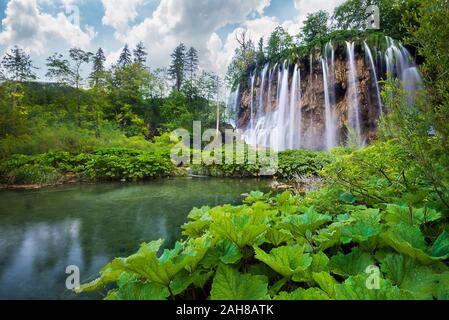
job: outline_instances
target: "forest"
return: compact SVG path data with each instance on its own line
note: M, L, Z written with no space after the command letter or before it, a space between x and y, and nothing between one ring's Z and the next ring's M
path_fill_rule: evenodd
M191 208L184 225L179 225L181 236L174 244L151 238L134 244L135 253L126 257L115 257L93 276L82 278L84 284L74 290L78 294L99 293L105 300L449 300L449 2L444 0L347 0L332 12L320 11L308 15L301 29L292 35L279 25L270 36L256 41L244 31L237 35L238 46L224 76L201 69L198 50L181 43L172 51L170 66L154 69L151 65L151 44L139 43L136 48L124 47L117 62L108 68L104 51L88 52L75 47L66 52L57 52L47 58L45 79L37 78L35 65L29 54L16 45L1 59L0 108L0 183L3 189L23 189L112 182L153 184L162 179L186 179L190 176L226 179L259 179L268 181L273 190L247 190L241 202ZM385 76L376 78L373 96L377 85L381 111L375 120L361 115L362 129L351 128L350 116L337 124L340 139L328 148L289 147L273 150L278 160L276 173L261 177L261 163L250 161L247 156L251 149L251 136L246 141L245 160L239 163L220 162L185 165L172 163L171 152L177 141L171 133L179 127L191 132L193 121L201 121L202 127L224 131L234 127L249 131L258 119L266 119L253 109L266 103L274 107L270 96L275 87L264 90L264 80L285 77L285 87L295 87L295 74L299 73L308 86L301 98L291 93L292 110L294 99L308 99L313 111L313 91L322 83L313 79L313 61L324 77L327 60L312 59L326 55L331 43L339 62L346 69L346 44L355 43L358 75L371 75L378 60L371 58L373 67L359 65L360 51L372 46L374 52L389 51L385 38L394 40L400 50L407 50L415 62L422 84L411 97L404 83L385 70ZM380 28L373 30L366 26L368 5L377 5L381 15ZM350 86L337 86L335 94L318 94L330 109ZM230 108L229 93L238 93L234 109ZM193 145L186 145L191 158L198 152ZM278 104L282 101L282 87L277 80ZM368 99L360 98L360 106L369 111ZM330 130L328 120L319 119L325 129ZM360 140L360 132L366 136L365 143ZM302 133L302 140L314 134Z

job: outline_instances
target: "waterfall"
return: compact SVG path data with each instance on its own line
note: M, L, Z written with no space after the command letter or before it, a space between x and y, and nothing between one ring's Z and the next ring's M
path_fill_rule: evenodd
M346 42L347 47L348 63L348 94L349 92L348 100L348 126L354 130L360 143L363 143L361 131L360 117L359 110L360 106L357 87L358 85L357 72L355 60L355 44L353 43Z
M282 74L282 79L279 99L278 106L278 110L277 117L275 125L276 125L276 131L274 145L271 146L274 150L279 151L286 149L287 132L285 124L287 117L288 92L288 83L289 67L284 62Z
M253 75L251 77L251 97L250 114L250 130L252 131L254 127L254 117L253 119L254 111L254 86L255 78L256 74L254 72Z
M267 112L271 112L271 106L272 92L272 88L273 74L276 67L276 64L275 67L269 71L268 87L267 100L267 106L266 110Z
M376 67L374 61L371 50L367 44L364 40L365 54L367 54L370 61L371 67L373 74L376 90L377 97L378 101L378 105L380 110L380 114L382 114L383 110L382 109L382 103L381 99L379 86Z
M280 66L278 66L278 70L277 87L277 100L275 101L279 102L281 87L281 80L282 76Z
M414 104L414 98L418 90L421 89L423 84L421 75L418 70L413 60L411 55L405 47L401 45L397 46L392 38L387 37L386 42L388 47L385 53L385 57L387 66L387 71L391 77L398 79L401 83L404 89L407 90L409 97L409 103L412 107Z
M265 80L269 65L267 64L266 64L261 73L261 80L259 90L259 103L257 111L257 115L256 118L259 118L263 113L264 115L264 103L263 105L264 96Z
M332 149L344 140L341 129L345 124L357 137L361 145L375 133L375 117L384 108L381 103L379 79L387 73L399 82L409 93L409 105L413 106L417 90L423 86L420 73L410 54L405 47L390 38L386 38L387 48L383 51L371 49L366 42L360 43L365 54L365 65L367 70L359 77L358 62L363 62L356 59L355 43L346 42L346 61L338 52L331 42L327 43L320 58L311 55L291 62L277 63L271 69L269 64L264 65L262 69L253 70L244 89L239 86L234 92L230 92L225 108L230 111L238 109L241 102L246 103L243 121L234 121L242 127L242 137L248 144L258 147L263 147L278 151L303 148L314 150ZM308 83L301 83L301 75L310 73ZM316 69L322 65L322 86ZM341 78L344 72L348 73L346 87ZM343 115L340 108L347 105L347 109ZM359 92L359 89L367 87L368 92Z
M326 60L323 58L321 59L323 71L323 78L325 97L325 124L326 148L329 150L336 146L336 125L334 120L333 111L331 107L331 104L329 90L329 75L328 64Z
M297 123L297 103L298 81L298 67L296 64L295 66L291 86L290 94L291 94L290 100L289 121L289 130L288 134L289 146L289 150L293 150L297 144L297 141L295 131Z

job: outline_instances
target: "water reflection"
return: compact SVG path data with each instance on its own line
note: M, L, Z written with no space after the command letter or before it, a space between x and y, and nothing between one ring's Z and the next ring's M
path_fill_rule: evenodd
M162 238L166 240L165 245L170 246L180 237L180 226L184 223L191 208L204 205L212 206L227 203L240 201L240 194L256 189L264 191L268 190L268 181L215 179L178 179L151 182L146 184L108 184L73 186L21 192L5 191L0 192L0 299L53 299L98 298L97 295L76 296L65 289L65 268L69 265L79 265L82 281L90 280L96 277L101 267L114 257L130 255L135 252L141 242L155 240Z

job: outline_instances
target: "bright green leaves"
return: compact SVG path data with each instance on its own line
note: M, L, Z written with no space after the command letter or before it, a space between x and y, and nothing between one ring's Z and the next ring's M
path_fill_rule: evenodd
M312 258L309 254L305 254L303 246L296 245L294 246L287 246L276 248L271 250L270 254L268 254L259 248L255 247L256 259L260 260L269 266L278 273L284 277L289 278L297 274L306 270L310 266L312 262Z
M417 264L416 261L409 257L395 254L396 255L389 255L384 259L382 261L382 272L384 272L388 278L392 280L394 284L398 285L401 289L413 292L416 297L421 300L424 299L433 299L433 294L438 281L438 275L433 270L428 267Z
M364 252L358 248L354 248L352 252L346 255L342 254L341 253L332 257L330 263L330 268L333 273L345 277L357 275L366 271L367 267L374 264L374 260L372 258L368 253Z
M191 221L182 226L183 230L183 235L188 236L193 238L202 236L208 229L212 220L209 213L211 209L208 207L202 207L201 209L195 208L191 211L188 217Z
M345 244L352 242L361 243L367 241L376 236L380 234L381 230L380 219L381 217L378 209L366 209L364 210L358 210L352 213L351 218L351 223L344 226L341 230L341 241Z
M220 263L229 264L234 264L240 261L242 255L239 247L234 243L226 239L218 241L214 248L209 251L201 263L207 268L219 265Z
M282 220L281 226L286 229L292 232L296 236L304 236L306 231L315 231L321 226L331 221L332 219L330 216L321 214L315 211L313 207L310 207L304 214L300 215L293 215L289 216Z
M338 300L407 300L414 299L413 295L407 291L401 290L397 287L392 285L390 281L380 278L379 281L379 288L372 288L369 284L369 280L367 275L359 275L357 276L353 276L347 279L343 284L339 284L335 286L336 298Z
M259 211L248 208L245 210L238 210L226 206L211 210L212 222L210 227L211 233L219 239L227 239L233 242L240 248L247 246L252 246L263 241L262 237L269 227L267 215L271 214L264 211Z
M313 278L314 280L319 286L329 297L334 298L335 298L336 293L335 291L335 287L338 283L329 273L325 272L322 272L318 273L313 273Z
M274 300L280 300L284 301L291 300L305 300L303 301L310 300L330 300L329 296L323 291L317 288L311 288L307 289L299 288L294 291L289 293L287 292L281 292L279 295L274 298Z
M288 300L322 300L333 299L354 300L449 299L449 269L442 261L449 257L449 232L444 230L440 235L426 238L420 228L428 234L442 216L435 211L391 205L377 209L340 203L337 215L320 214L313 205L303 205L308 202L287 192L272 198L258 192L253 192L243 205L193 209L189 215L189 222L183 226L187 240L178 243L171 249L159 254L162 241L156 241L143 245L137 253L125 259L116 259L102 269L100 278L82 287L81 292L101 290L111 283L116 283L118 287L110 291L106 299L159 300L176 298L211 299L226 300L230 299L249 300L265 299ZM321 208L322 212L334 212ZM337 199L342 192L336 192ZM209 293L204 289L212 287Z
M244 203L252 205L250 204L260 201L268 200L270 194L266 194L262 192L258 191L253 191L251 192L250 192L249 196L244 199Z
M391 225L395 225L401 223L419 226L423 224L436 221L441 218L441 213L427 208L418 209L408 206L388 205L384 217L386 222Z
M119 288L115 291L112 297L117 300L165 300L170 296L168 289L152 283L144 283L139 280L134 276L130 274L126 273L122 273L117 282Z
M268 293L268 280L265 276L245 274L241 274L233 268L222 265L218 268L212 284L211 297L212 300L265 300L269 298Z
M431 249L431 254L433 257L437 257L442 259L446 259L449 258L449 233L445 230L437 239L434 243Z
M193 272L197 265L203 258L211 243L209 239L205 238L198 238L190 241L184 244L177 243L174 249L170 250L165 250L159 258L158 253L163 241L161 240L142 244L138 252L130 257L123 259L116 259L101 270L101 277L93 282L82 287L80 292L88 292L101 289L111 282L115 282L119 280L121 275L125 272L148 283L168 289L181 271L189 272Z

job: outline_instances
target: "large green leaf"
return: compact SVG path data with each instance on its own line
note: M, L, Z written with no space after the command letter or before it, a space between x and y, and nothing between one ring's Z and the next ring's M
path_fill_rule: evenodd
M312 257L308 254L304 254L304 247L299 245L293 246L285 246L277 248L271 250L270 254L268 254L259 248L254 246L254 248L256 255L256 259L260 260L269 266L278 273L287 278L290 278L294 275L300 272L304 271L311 265L312 261Z
M346 277L350 276L354 276L365 272L368 266L373 265L374 261L370 254L363 251L359 248L354 248L352 252L346 255L341 253L332 257L330 261L330 268L332 273Z
M404 223L400 223L400 224L390 227L386 232L381 235L382 240L388 245L394 249L398 252L409 256L420 261L421 263L428 264L432 264L435 260L439 260L431 257L426 253L426 249L427 250L424 237L420 230L418 226L412 226Z
M310 285L314 285L313 273L328 272L329 270L329 259L326 254L322 252L318 252L317 254L311 254L312 262L309 268L293 275L292 280L296 282L305 282Z
M407 256L395 254L393 255L389 255L384 259L382 260L381 269L392 282L404 290L412 291L416 297L421 300L428 299L433 299L433 294L438 281L438 275L433 270L428 267L417 264L415 260Z
M349 278L342 284L335 285L336 297L337 300L409 300L414 299L414 295L409 292L402 290L397 287L392 285L390 281L380 278L379 281L379 289L372 289L367 286L368 275L359 275L357 276L353 276Z
M375 209L367 209L363 210L355 211L351 216L352 224L345 224L341 229L341 240L345 245L351 242L362 243L369 240L374 237L380 234L381 230L380 219L380 215L379 210Z
M433 257L437 257L442 259L446 259L449 258L449 233L445 230L437 239L434 243L431 249L431 253Z
M110 283L117 281L123 272L130 273L142 279L164 287L168 287L175 276L184 269L192 273L198 263L202 260L210 245L210 240L205 237L189 241L184 247L179 241L173 250L165 250L159 258L158 253L163 241L161 240L142 244L138 252L130 257L126 258L115 259L101 270L101 277L89 284L81 286L79 292L88 292L100 290Z
M331 221L333 219L328 215L324 215L319 213L311 206L304 214L300 215L292 215L287 217L283 219L281 226L286 229L290 231L295 235L301 236L305 234L305 230L314 231L324 224Z
M331 298L335 298L336 296L335 289L335 285L339 284L338 283L328 272L320 272L318 273L313 273L313 278L314 280L325 293Z
M419 209L407 206L402 206L391 204L388 205L384 214L385 220L388 224L393 225L397 224L402 223L419 226L425 223L436 221L441 218L441 214L435 210L425 208Z
M201 209L195 208L191 211L188 217L190 221L182 226L183 231L183 235L188 236L193 238L200 237L207 231L209 227L211 222L210 209L209 207L202 207Z
M293 235L288 231L283 229L275 229L273 228L268 230L265 236L267 242L272 244L276 247L293 239Z
M228 264L233 264L238 262L242 257L241 251L239 247L233 242L227 239L222 240L218 241L214 248L210 250L206 255L202 261L202 264L207 268L215 267L221 263Z
M289 300L296 300L300 301L313 300L313 301L318 300L330 300L329 296L323 291L317 288L311 288L307 289L299 288L294 291L289 293L287 292L282 292L277 295L274 299L275 300L280 300L284 301Z
M449 272L445 272L438 277L438 285L437 285L435 293L436 293L436 298L439 300L449 300Z
M211 297L212 300L264 300L269 299L268 292L268 279L264 276L257 275L243 274L232 268L221 264L217 271L212 284Z
M266 232L269 227L267 220L267 215L272 214L261 211L256 211L252 209L242 210L243 209L237 210L225 206L225 207L213 209L211 214L213 222L210 228L212 234L221 239L227 239L235 243L240 248L247 246L252 246L259 243L262 235Z
M118 286L119 287L114 296L115 299L120 300L165 300L170 296L168 289L153 283L144 283L139 280L134 276L128 273L122 273L117 282Z

